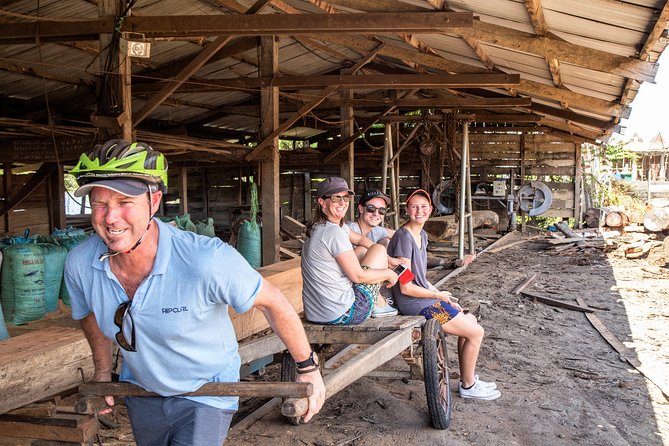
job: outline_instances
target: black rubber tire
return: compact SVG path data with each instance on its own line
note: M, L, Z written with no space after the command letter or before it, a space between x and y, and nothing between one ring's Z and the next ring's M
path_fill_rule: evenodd
M437 320L428 319L422 329L422 341L424 372L424 381L429 414L433 425L437 429L446 429L450 426L452 411L452 400L450 386L446 337Z
M296 376L296 364L289 352L284 351L282 356L281 375L281 382L295 382ZM291 424L295 425L299 425L304 424L302 421L302 417L291 417L286 417Z

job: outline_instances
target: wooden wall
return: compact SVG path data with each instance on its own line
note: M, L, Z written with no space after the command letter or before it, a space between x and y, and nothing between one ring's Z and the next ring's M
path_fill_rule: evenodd
M516 188L533 180L543 181L550 189L553 195L553 205L542 217L574 217L580 214L575 197L580 196L581 177L580 172L580 145L551 134L484 133L474 133L469 135L471 161L472 185L482 182L491 182L495 179L509 179L512 168L516 177Z

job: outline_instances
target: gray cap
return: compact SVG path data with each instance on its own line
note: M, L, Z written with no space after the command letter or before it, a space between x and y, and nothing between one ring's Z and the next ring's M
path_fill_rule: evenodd
M158 189L154 186L139 180L124 178L117 178L113 179L100 180L83 185L74 192L75 197L82 197L90 193L93 188L100 187L108 189L124 195L133 197L142 195L149 192L149 187L151 187L151 192L154 192Z
M343 178L339 177L330 177L320 183L317 188L317 198L321 198L325 196L330 196L337 193L346 191L349 195L353 195L354 193L349 187L347 183Z

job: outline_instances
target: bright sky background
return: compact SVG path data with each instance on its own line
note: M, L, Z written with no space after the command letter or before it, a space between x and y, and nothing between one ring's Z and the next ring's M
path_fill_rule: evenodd
M669 58L668 51L664 51L658 62L659 68L655 78L655 84L644 82L631 105L632 111L629 119L621 121L621 125L627 128L623 136L614 133L613 139L629 140L637 132L645 142L649 142L658 132L669 137Z

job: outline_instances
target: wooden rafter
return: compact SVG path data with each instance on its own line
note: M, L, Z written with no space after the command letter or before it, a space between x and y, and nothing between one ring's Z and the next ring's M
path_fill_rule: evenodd
M244 78L213 80L198 79L197 82L187 85L182 82L178 84L177 88L183 85L179 92L197 92L214 91L222 89L232 89L247 90L265 87L277 87L283 89L299 89L337 85L342 88L357 89L382 88L389 89L422 88L460 88L483 87L499 87L514 86L519 83L520 78L518 74L487 73L482 74L425 75L421 74L369 75L362 76L356 75L287 76L283 76L271 78ZM155 87L145 83L145 88L136 87L136 92L147 93L154 90ZM170 85L177 81L168 81Z
M340 87L337 85L330 85L322 90L316 97L306 104L305 104L294 114L289 118L283 122L269 135L256 146L251 153L246 156L246 161L251 161L255 159L282 133L289 129L296 122L308 113ZM350 70L351 74L357 71L378 55L378 50L384 45L382 44L374 50L370 51L368 55L356 63Z
M371 34L405 32L442 32L451 28L471 27L473 19L472 13L431 12L401 13L328 14L316 19L313 14L284 14L239 15L175 16L128 16L124 20L119 31L142 34L149 38L159 37L192 36L248 36L271 35L295 35L331 33L338 34ZM34 42L36 34L44 42L79 40L95 40L99 34L111 33L117 24L113 18L100 18L66 22L45 20L38 23L7 23L0 27L0 44L12 44Z
M548 32L548 28L543 12L542 0L524 0L526 8L528 12L529 17L533 27L536 34L540 36L546 36Z

